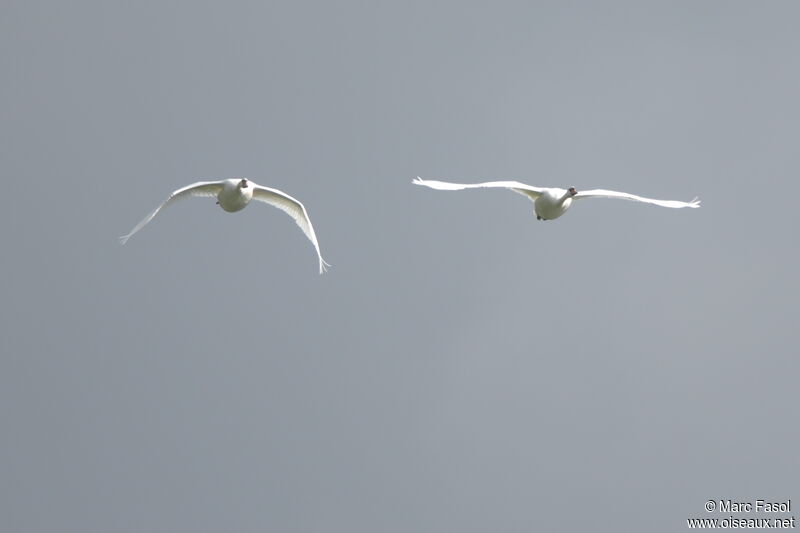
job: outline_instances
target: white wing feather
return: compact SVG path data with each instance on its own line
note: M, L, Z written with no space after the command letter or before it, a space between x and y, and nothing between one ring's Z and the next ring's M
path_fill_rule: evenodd
M145 226L149 222L164 208L178 200L184 198L191 196L206 197L215 197L223 188L223 181L215 181L213 182L197 182L172 192L168 199L159 206L142 220L126 235L119 237L120 242L124 245L128 240L132 236Z
M301 202L279 190L262 186L251 182L254 189L253 199L267 203L283 211L291 216L314 246L319 258L319 262L320 274L324 273L330 265L324 261L321 255L320 248L314 230L305 208Z
M540 187L536 187L515 181L497 181L469 184L463 184L431 180L424 180L418 177L412 181L412 183L439 190L459 190L473 188L506 188L523 195L533 200L539 197L546 188Z
M586 198L616 198L647 203L669 208L686 208L684 207L696 208L700 207L700 200L696 198L689 202L666 200L661 200L646 198L628 193L599 189L580 191L573 197L576 200Z

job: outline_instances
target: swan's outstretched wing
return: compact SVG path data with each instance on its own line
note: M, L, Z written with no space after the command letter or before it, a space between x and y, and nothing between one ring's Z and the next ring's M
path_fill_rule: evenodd
M197 182L172 192L169 198L149 214L133 228L129 234L119 237L121 244L125 244L127 240L153 219L162 209L180 199L191 196L198 196L215 197L223 188L223 181L215 181L213 182Z
M660 200L647 198L627 193L600 189L580 191L573 197L575 200L585 198L617 198L647 203L669 208L683 208L685 207L696 208L700 207L700 200L696 198L689 202L666 200Z
M318 255L320 274L324 273L330 265L324 261L321 255L320 248L314 230L305 208L301 202L279 190L261 186L251 182L254 191L252 198L269 204L280 209L290 215L295 221L314 246Z
M515 181L498 181L470 184L462 184L431 180L424 180L419 177L411 181L415 184L421 185L440 190L459 190L471 188L508 188L533 200L539 197L546 188L540 187L536 187Z

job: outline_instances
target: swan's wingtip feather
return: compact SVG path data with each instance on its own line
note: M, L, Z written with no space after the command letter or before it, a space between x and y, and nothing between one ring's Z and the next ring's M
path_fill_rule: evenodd
M320 257L320 269L319 274L321 275L327 272L328 269L332 266L326 262L322 259Z
M119 236L118 239L120 245L125 245L129 239L130 237L130 235L127 235L123 236Z
M412 183L415 184L422 185L424 182L421 177L418 176L413 179L412 178Z

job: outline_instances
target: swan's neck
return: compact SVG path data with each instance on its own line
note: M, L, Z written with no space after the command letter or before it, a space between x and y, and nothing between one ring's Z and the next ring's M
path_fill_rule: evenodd
M572 194L568 191L565 191L563 195L560 198L558 202L559 205L563 205L566 201L567 200L572 198Z

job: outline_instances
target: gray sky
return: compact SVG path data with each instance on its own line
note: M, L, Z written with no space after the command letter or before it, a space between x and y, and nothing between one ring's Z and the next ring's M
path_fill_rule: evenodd
M5 2L0 7L0 159L5 201L0 214L0 430L0 530L14 532L150 531L424 532L684 530L687 517L725 517L702 510L707 499L800 501L800 430L797 423L798 175L800 168L800 7L794 2L217 2ZM283 190L305 202L331 272L319 277L313 248L285 214L261 204L229 216L207 199L187 200L164 212L122 248L115 241L175 189L196 180L235 176ZM414 175L465 182L513 178L538 186L604 187L663 199L703 198L703 209L678 211L613 200L586 201L555 222L537 223L530 202L507 191L438 192L410 185Z

